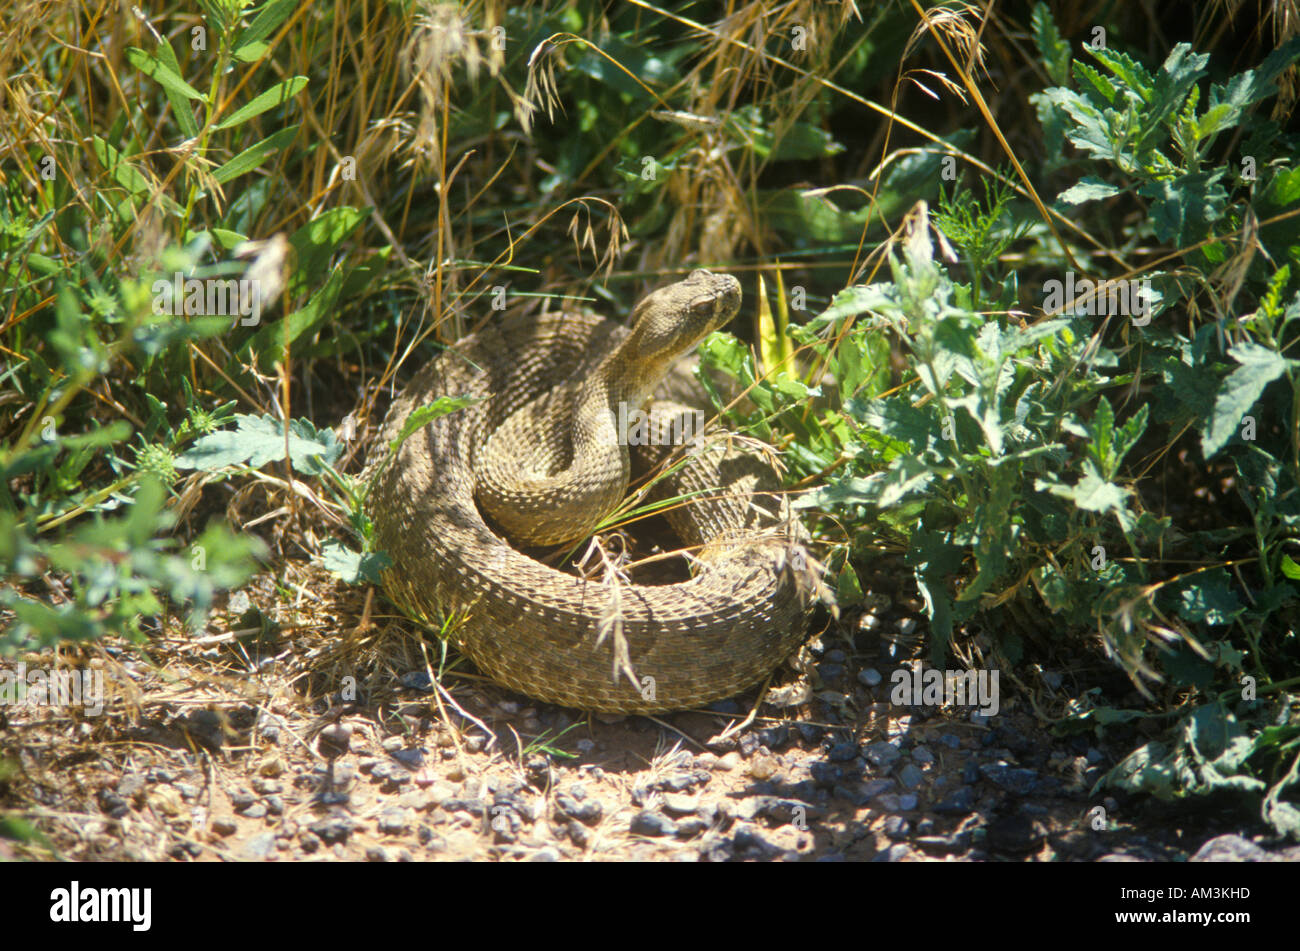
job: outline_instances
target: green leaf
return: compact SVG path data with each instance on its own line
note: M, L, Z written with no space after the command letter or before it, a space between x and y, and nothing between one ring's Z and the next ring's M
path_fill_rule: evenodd
M1115 161L1121 157L1117 150L1118 136L1111 130L1111 122L1098 107L1073 91L1054 86L1038 94L1038 102L1065 113L1072 122L1072 127L1066 127L1066 136L1071 143L1098 158ZM1082 71L1085 64L1075 63L1076 72Z
M340 206L327 211L303 225L289 239L295 253L296 265L288 283L286 292L291 298L316 283L325 272L330 257L342 242L351 234L364 218L366 212L349 206Z
M223 184L261 165L266 158L284 148L295 138L299 125L292 125L271 135L240 153L213 171L213 177L218 183Z
M304 306L273 323L267 323L258 329L238 350L241 359L253 353L269 357L271 363L285 347L293 347L299 339L315 331L331 316L347 279L346 269L340 264L333 269L325 283L316 289Z
M350 549L337 539L328 539L322 545L321 565L349 584L356 584L367 582L373 584L381 584L381 572L392 566L392 560L383 552L363 553Z
M1189 43L1179 43L1171 50L1156 76L1149 109L1143 112L1142 121L1144 129L1143 139L1150 140L1167 118L1180 110L1198 79L1205 74L1205 67L1210 55L1193 53ZM1141 148L1144 143L1140 142L1137 147Z
M1281 562L1281 571L1284 576L1291 579L1300 579L1300 564L1297 564L1289 555L1284 553Z
M1155 89L1155 82L1150 73L1138 62L1128 55L1108 47L1096 48L1090 45L1084 48L1096 59L1121 81L1122 85L1126 87L1131 96L1135 96L1146 102L1151 102Z
M808 329L817 330L840 319L889 308L896 308L897 304L878 284L867 286L854 286L836 293L827 309L808 324Z
M283 23L298 5L298 0L269 0L247 28L238 35L233 52L234 57L243 62L253 62L261 59L269 48L263 41Z
M1220 451L1237 432L1242 420L1256 403L1266 387L1284 373L1290 362L1271 349L1252 343L1243 343L1230 349L1229 354L1241 365L1224 380L1219 389L1211 416L1202 429L1202 455L1207 461Z
M1085 462L1085 474L1072 486L1040 479L1035 479L1035 488L1072 502L1077 508L1087 511L1102 513L1113 512L1123 523L1132 517L1125 504L1128 494L1126 490L1102 478L1091 464Z
M167 91L193 101L203 100L203 94L191 86L172 68L164 63L156 56L138 48L132 47L126 50L128 62L157 82ZM174 51L171 58L174 63Z
M866 504L882 509L886 509L924 490L936 476L935 471L910 456L901 456L886 470L865 478L847 478L820 488L801 497L793 503L798 509L819 508L830 510L847 505Z
M113 176L116 181L132 195L152 199L157 188L152 180L133 164L124 159L119 151L105 140L97 136L92 136L92 150L98 160ZM157 197L160 204L169 212L178 216L182 213L180 206L166 194L158 190Z
M1046 4L1040 2L1035 4L1031 16L1031 25L1035 43L1051 82L1059 86L1068 86L1070 79L1070 68L1071 54L1068 42L1064 40Z
M191 98L180 92L164 86L164 92L172 106L174 115L183 132L188 139L196 138L199 133L199 128L190 104ZM166 40L158 44L157 55L163 66L177 76L181 76L181 69L172 48Z
M1211 84L1208 107L1213 108L1221 104L1226 105L1229 111L1223 125L1235 125L1246 108L1275 94L1277 77L1300 56L1300 37L1293 37L1270 54L1260 66L1233 76L1225 85Z
M1283 208L1300 199L1300 167L1290 169L1280 169L1270 183L1266 193L1266 198L1269 204L1279 208Z
M407 416L398 435L390 443L390 452L396 452L408 437L431 421L461 409L478 401L476 397L440 397L432 403L415 409Z
M230 466L245 464L255 469L271 461L284 459L286 455L286 436L283 424L269 416L236 415L236 430L224 430L202 437L174 462L177 467L214 471ZM319 475L325 470L321 463L332 464L341 456L343 447L331 429L318 430L306 419L298 419L290 422L287 442L288 456L295 469L309 475Z
M1223 217L1227 204L1228 195L1221 181L1227 173L1223 168L1178 176L1172 180L1161 180L1147 183L1138 189L1138 195L1152 199L1151 214L1153 228L1158 239L1165 242L1184 243L1203 237L1212 225Z
M1178 594L1179 600L1178 613L1186 620L1216 626L1228 624L1243 613L1245 609L1229 585L1229 576L1222 568L1195 574L1183 584Z
M862 603L864 595L857 573L847 557L837 576L836 585L836 603L842 610Z
M279 83L264 92L214 126L218 130L231 128L267 111L291 100L309 83L306 76L296 76Z
M1090 201L1105 199L1121 193L1123 189L1090 176L1086 176L1078 183L1058 195L1057 201L1065 204L1078 205Z

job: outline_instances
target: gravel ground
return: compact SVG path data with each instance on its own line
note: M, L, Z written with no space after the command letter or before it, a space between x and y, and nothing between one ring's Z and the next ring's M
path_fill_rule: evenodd
M1131 745L1108 745L1089 734L1053 735L1005 681L999 713L990 719L965 709L892 704L890 680L921 633L909 606L877 603L874 612L853 620L853 637L823 635L807 654L806 674L769 695L802 702L780 709L766 703L752 723L742 725L757 694L662 718L593 716L529 701L461 670L442 678L446 690L436 689L421 658L429 643L405 633L399 641L341 635L333 642L272 634L252 647L240 641L175 645L148 665L111 648L102 657L126 687L104 715L92 719L42 707L10 707L0 723L0 757L17 766L0 785L0 810L18 810L34 820L57 855L76 860L423 861L427 860L936 861L1052 861L1295 860L1300 849L1265 838L1257 818L1211 803L1179 808L1091 792L1098 779ZM345 701L338 669L366 669L359 700ZM0 841L0 857L52 853ZM340 626L317 610L314 623Z

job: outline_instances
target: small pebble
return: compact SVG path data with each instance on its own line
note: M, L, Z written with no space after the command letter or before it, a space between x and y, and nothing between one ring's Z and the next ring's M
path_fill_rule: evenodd
M890 838L896 841L904 839L908 836L910 829L910 825L907 819L900 815L892 814L887 817L884 826L885 834Z
M680 816L690 815L696 813L699 807L699 796L691 796L678 793L668 793L663 796L663 805L664 811L670 814Z
M249 859L265 859L275 848L275 835L270 832L263 832L247 840L240 849L240 856Z
M653 837L667 836L676 834L677 826L673 821L659 813L648 810L643 810L634 816L630 824L630 831L634 834Z

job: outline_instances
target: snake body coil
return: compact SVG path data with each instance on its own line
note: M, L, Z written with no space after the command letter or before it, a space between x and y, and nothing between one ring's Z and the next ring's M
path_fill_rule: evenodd
M513 547L572 543L588 535L623 498L635 468L618 423L643 405L675 359L737 312L741 289L731 276L696 270L685 280L656 291L636 306L631 330L587 313L512 316L472 334L422 368L393 403L369 459L367 504L378 547L393 560L383 577L386 592L408 613L435 622L454 614L453 637L478 667L496 681L536 699L595 711L641 713L687 708L733 695L763 680L803 638L812 598L802 528L790 517L773 467L763 455L724 438L705 437L653 489L659 498L690 497L667 513L671 525L694 556L690 580L664 585L632 584L609 575L589 580L554 569ZM425 424L388 455L411 411L444 397L476 397L474 404ZM686 407L659 401L648 405L650 442L671 429ZM643 468L663 461L673 448L650 446L638 462Z

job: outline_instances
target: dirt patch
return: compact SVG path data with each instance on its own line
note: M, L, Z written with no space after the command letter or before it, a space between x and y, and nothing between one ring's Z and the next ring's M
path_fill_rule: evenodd
M75 709L27 704L2 708L0 758L10 763L0 787L0 807L32 821L44 839L5 847L7 854L82 860L704 860L1018 860L1182 860L1206 846L1205 857L1298 858L1265 836L1256 818L1205 809L1177 811L1090 792L1105 770L1130 747L1049 732L1022 689L1003 685L998 713L989 719L967 708L893 703L894 670L907 669L917 626L908 604L891 605L813 641L807 671L773 694L803 701L783 710L766 705L745 725L757 692L698 711L659 717L601 717L528 701L484 680L402 619L379 616L373 601L304 566L287 586L265 579L203 634L157 637L143 650L107 645L86 655L108 684L105 710L93 718Z

